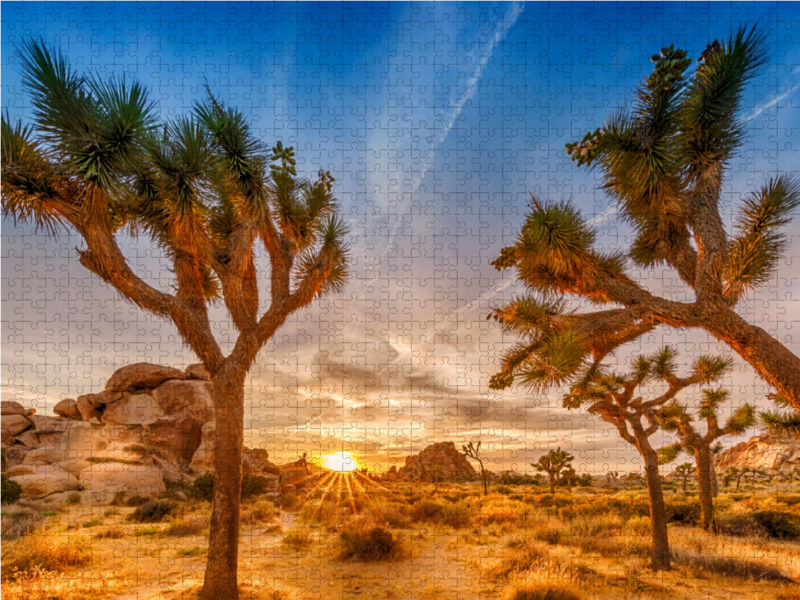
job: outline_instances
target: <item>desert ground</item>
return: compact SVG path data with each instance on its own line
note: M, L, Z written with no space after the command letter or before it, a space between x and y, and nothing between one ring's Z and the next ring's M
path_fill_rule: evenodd
M243 500L240 546L240 585L243 598L295 600L343 599L482 599L515 600L549 599L684 598L784 600L800 599L800 486L788 481L727 487L716 500L719 534L708 534L695 525L700 512L693 486L666 485L673 569L654 573L648 568L649 522L646 492L642 486L561 488L552 496L546 486L492 483L487 497L480 483L429 483L382 479L359 473L325 472L304 489ZM191 497L190 490L170 490L171 497L156 501L121 500L116 507L32 501L4 505L2 515L2 596L9 600L158 599L199 598L209 534L210 502Z

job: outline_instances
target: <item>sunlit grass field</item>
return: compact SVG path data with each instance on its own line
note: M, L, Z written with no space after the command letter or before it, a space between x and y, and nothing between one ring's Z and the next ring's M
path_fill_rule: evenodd
M369 599L527 599L697 598L800 599L800 541L795 528L800 519L800 495L789 486L753 487L723 494L716 500L720 534L712 535L695 526L700 512L693 490L667 492L673 567L668 573L649 571L649 520L645 489L578 488L550 495L544 486L493 484L487 497L478 483L428 483L374 479L359 472L311 474L304 489L244 501L241 521L240 578L244 598L297 599L360 598ZM128 598L145 599L199 598L209 534L210 503L167 498L158 505L97 507L36 502L3 506L2 598L16 600Z

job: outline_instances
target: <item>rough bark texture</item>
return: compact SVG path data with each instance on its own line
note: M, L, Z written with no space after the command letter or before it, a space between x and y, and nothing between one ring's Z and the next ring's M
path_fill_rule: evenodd
M658 465L657 453L651 450L643 453L645 461L645 474L649 499L652 530L652 543L651 566L653 570L665 570L670 568L671 555L668 538L666 510Z
M555 492L555 485L556 481L555 477L555 473L551 472L548 472L549 478L550 493L552 496Z
M696 467L698 482L698 487L702 518L702 526L705 531L715 531L712 480L712 467L711 454L709 448L704 448L699 448L696 452Z
M242 471L241 459L243 444L243 408L245 371L224 367L213 379L216 407L215 474L209 549L203 589L203 600L236 600L238 596L237 582L238 556L239 513Z

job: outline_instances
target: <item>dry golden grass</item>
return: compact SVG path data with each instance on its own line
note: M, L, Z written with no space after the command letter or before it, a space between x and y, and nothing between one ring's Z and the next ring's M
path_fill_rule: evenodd
M654 573L649 568L649 518L643 511L644 491L581 490L573 494L549 494L515 485L484 498L478 485L440 485L437 494L432 485L403 483L373 485L362 477L345 487L333 479L310 495L294 494L290 511L261 498L244 505L240 552L241 597L254 599L317 600L351 597L367 600L533 599L700 598L711 600L800 600L800 542L766 536L763 531L754 530L757 535L709 535L694 525L675 522L670 525L670 539L675 558L673 571ZM15 540L3 540L4 599L119 598L126 600L198 598L208 543L209 503L182 502L160 523L137 523L127 520L134 508L105 509L73 505L67 515L50 506L31 531ZM763 510L796 511L800 506L791 495L748 494L738 499L726 494L719 503L720 521L731 522ZM691 498L667 496L680 519L691 519ZM102 525L84 529L81 524L102 519Z

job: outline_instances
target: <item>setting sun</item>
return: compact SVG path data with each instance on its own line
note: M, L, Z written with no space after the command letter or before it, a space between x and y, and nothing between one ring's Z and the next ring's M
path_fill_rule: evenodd
M341 472L348 472L352 471L358 467L358 463L351 453L347 452L341 452L325 455L322 458L322 466L328 469Z

